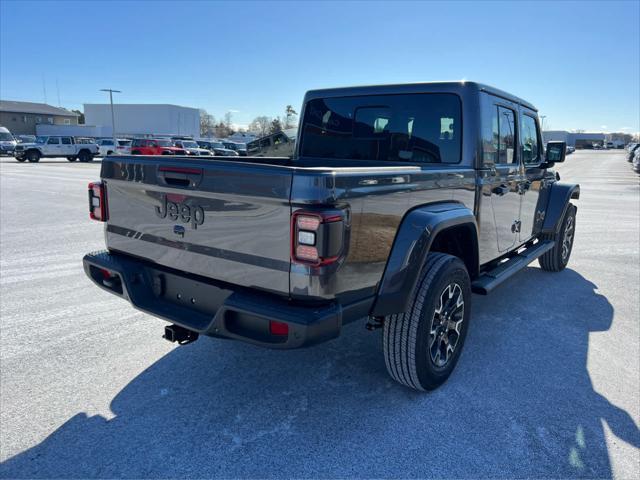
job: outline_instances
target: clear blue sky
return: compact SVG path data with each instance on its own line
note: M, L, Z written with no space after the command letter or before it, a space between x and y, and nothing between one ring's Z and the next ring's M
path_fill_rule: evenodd
M547 118L545 128L617 131L640 131L640 2L495 2L408 3L210 2L34 2L0 1L0 98L43 102L43 77L46 85L48 103L58 105L56 84L58 80L61 104L68 108L80 108L83 103L105 102L106 95L97 90L108 87L124 91L115 100L124 103L168 103L205 108L219 119L227 111L234 111L234 123L247 124L257 115L282 115L286 103L298 108L306 89L346 85L463 79L488 83L532 101Z

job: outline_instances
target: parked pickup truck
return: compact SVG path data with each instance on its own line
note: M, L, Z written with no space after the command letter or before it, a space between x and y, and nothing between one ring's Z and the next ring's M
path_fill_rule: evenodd
M34 143L21 143L17 145L14 151L14 156L18 162L23 162L27 160L30 162L39 162L40 158L55 157L65 157L69 161L90 162L99 153L99 148L97 144L93 143L76 143L76 140L70 136L37 136Z
M565 142L549 142L544 150L537 111L530 103L497 89L471 82L450 82L316 90L306 93L294 158L225 158L111 157L102 162L101 181L89 185L90 216L105 223L106 250L84 256L84 271L98 286L171 323L165 327L165 338L185 345L203 335L239 340L266 347L295 349L336 338L345 324L363 319L370 330L382 329L384 359L390 376L402 384L418 390L434 389L448 378L460 357L470 321L472 293L487 294L537 258L544 271L559 272L568 264L574 239L576 208L570 200L579 198L579 184L561 183L550 167L565 160Z

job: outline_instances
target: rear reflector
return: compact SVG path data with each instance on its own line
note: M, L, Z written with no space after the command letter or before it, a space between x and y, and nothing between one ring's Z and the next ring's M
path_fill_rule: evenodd
M269 323L270 334L273 335L284 336L288 335L289 328L287 323L275 321L271 320Z

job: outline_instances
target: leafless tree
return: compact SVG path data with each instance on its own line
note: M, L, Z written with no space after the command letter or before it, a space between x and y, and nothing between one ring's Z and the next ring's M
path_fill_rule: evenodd
M214 116L210 114L204 109L200 109L200 135L206 138L212 136L215 130L215 120Z
M269 134L271 128L272 118L267 116L258 116L250 123L248 127L248 131L257 133L260 136L265 136Z

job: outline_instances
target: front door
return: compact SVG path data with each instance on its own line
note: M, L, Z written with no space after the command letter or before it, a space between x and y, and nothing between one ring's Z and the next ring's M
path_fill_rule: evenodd
M535 221L541 222L545 212L545 207L539 205L540 195L544 170L539 168L543 160L543 154L540 130L535 113L524 108L521 112L520 123L520 150L524 173L519 188L522 198L520 219L521 223L521 230L519 236L519 243L526 243L533 235Z
M61 156L61 152L60 139L59 137L49 137L47 141L46 146L44 151L45 155L50 156Z

